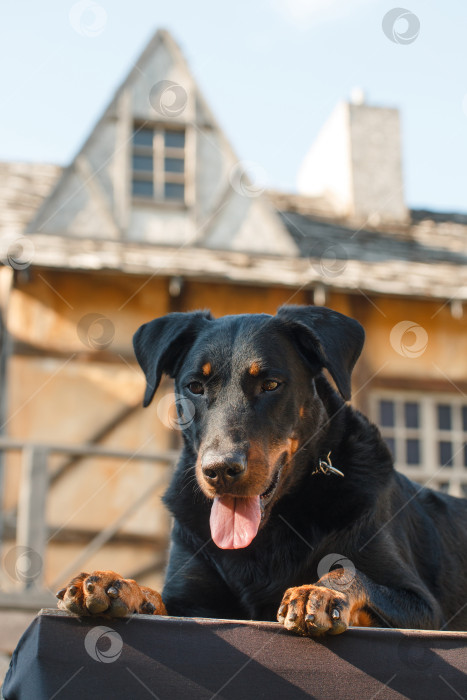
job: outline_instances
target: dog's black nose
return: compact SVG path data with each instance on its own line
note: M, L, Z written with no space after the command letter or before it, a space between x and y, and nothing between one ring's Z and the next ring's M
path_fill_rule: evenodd
M229 486L239 479L243 475L247 467L246 458L243 454L236 453L225 455L211 452L207 452L202 459L202 472L206 480L213 486Z

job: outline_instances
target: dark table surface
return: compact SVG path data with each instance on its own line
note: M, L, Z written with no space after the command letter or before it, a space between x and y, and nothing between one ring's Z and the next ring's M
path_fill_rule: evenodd
M86 700L90 698L180 700L184 698L199 700L223 699L228 700L301 700L305 698L332 700L358 699L379 700L410 698L414 700L467 698L467 633L354 628L339 636L316 639L301 638L287 632L278 623L267 623L186 618L164 618L142 615L123 620L79 619L57 610L42 610L19 642L3 687L4 700Z

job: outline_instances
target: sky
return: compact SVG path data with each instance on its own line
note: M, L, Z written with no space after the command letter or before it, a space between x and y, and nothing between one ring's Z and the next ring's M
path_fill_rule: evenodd
M390 0L238 0L229 3L218 0L130 0L15 0L0 7L0 160L52 162L65 165L73 158L111 97L156 29L167 28L178 42L205 97L240 159L256 163L264 170L268 187L295 192L296 178L302 160L337 102L350 97L354 87L364 90L369 105L396 107L401 111L406 202L412 208L467 212L467 1L461 0L405 0L402 8Z

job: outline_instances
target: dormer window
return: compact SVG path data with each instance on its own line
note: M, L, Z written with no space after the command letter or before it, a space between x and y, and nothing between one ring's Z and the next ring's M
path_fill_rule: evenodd
M148 199L159 202L163 201L184 203L185 199L185 129L167 128L163 126L148 127L135 125L133 136L132 161L132 193L134 197Z

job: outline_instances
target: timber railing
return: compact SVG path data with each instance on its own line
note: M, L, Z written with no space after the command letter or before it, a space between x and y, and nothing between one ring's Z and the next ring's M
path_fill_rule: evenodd
M70 445L43 443L13 439L0 436L0 454L6 455L12 452L21 453L21 475L17 507L6 511L3 504L3 493L0 502L0 537L2 569L0 583L0 608L14 608L33 609L55 604L54 591L69 577L81 571L86 561L115 537L127 521L167 481L167 474L157 477L145 487L144 492L129 503L121 513L101 531L84 535L83 546L78 553L52 581L46 580L44 566L46 560L48 542L54 539L54 533L48 525L46 517L48 495L50 487L63 471L63 464L51 471L50 458L57 455L65 456L65 464L89 457L96 458L111 458L117 461L143 461L172 467L179 456L179 451L169 450L149 453L109 448L92 444ZM71 541L83 541L83 533L73 533ZM137 572L122 572L124 576L133 577ZM133 535L133 540L137 542L138 536Z

